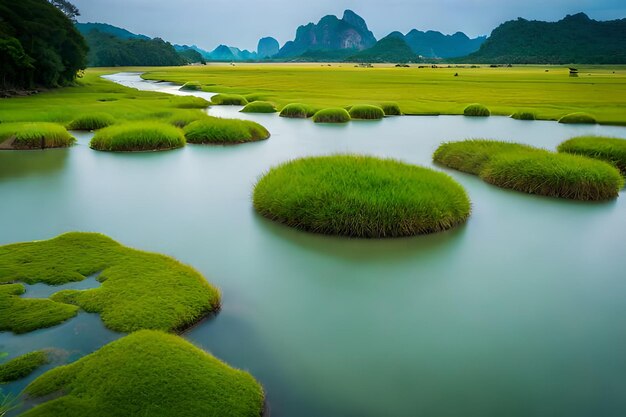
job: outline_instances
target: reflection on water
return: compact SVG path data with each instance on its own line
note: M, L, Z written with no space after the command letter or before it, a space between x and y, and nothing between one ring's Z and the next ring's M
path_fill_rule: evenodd
M42 176L62 170L68 157L70 150L66 148L62 149L50 149L42 151L0 151L0 181L15 180L28 176ZM28 156L23 158L16 156L16 154L23 154L28 152Z
M102 232L132 247L168 254L194 266L223 291L223 308L218 316L191 329L184 336L234 366L251 371L265 386L273 417L357 416L361 417L452 416L560 416L577 417L626 415L623 377L626 373L626 286L623 241L626 234L626 200L589 204L527 195L494 187L472 176L434 166L430 156L441 142L476 137L511 140L552 149L569 137L582 134L602 134L626 138L625 127L560 125L552 122L523 122L497 116L480 120L461 117L394 117L378 123L350 123L342 127L316 125L309 120L291 120L272 115L243 114L231 106L214 106L207 111L215 116L248 118L264 124L272 134L270 140L238 146L191 146L170 152L119 155L92 151L86 145L91 134L80 136L78 145L68 150L61 168L1 180L0 244L49 238L70 230ZM252 187L259 176L274 165L298 157L339 153L361 153L393 158L446 171L466 188L472 201L472 215L466 225L443 234L384 241L333 238L300 232L268 221L255 214L251 206ZM41 347L53 347L82 355L119 336L104 329L98 316L83 314L65 324L25 335L0 334L0 349L15 355ZM0 153L0 161L26 166L47 152ZM28 380L8 389L18 392Z

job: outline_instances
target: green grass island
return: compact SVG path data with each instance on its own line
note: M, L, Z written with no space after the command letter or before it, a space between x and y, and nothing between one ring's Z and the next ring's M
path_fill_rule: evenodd
M433 159L436 163L464 172L477 175L485 181L497 186L527 193L560 198L589 201L599 201L617 198L624 184L624 180L616 168L607 163L577 155L561 154L521 144L489 140L469 140L465 141L444 143L434 152Z
M62 126L56 123L35 122L31 123L4 123L0 124L0 150L32 150L52 148L62 148L72 146L75 142L75 138Z
M111 126L98 130L90 142L90 147L95 150L101 151L122 152L132 152L155 151L171 150L183 147L186 143L183 132L178 128L167 123L154 121L143 121L139 122L130 122Z
M618 168L622 174L626 176L626 139L608 137L592 136L582 136L569 139L560 144L556 149L562 153L567 153L584 156L605 161L610 163Z
M49 362L48 354L42 350L27 353L9 360L4 363L0 363L0 384L8 383L25 377L29 375L37 369Z
M250 121L234 119L225 119L213 117L205 117L205 118L195 121L184 127L184 134L187 142L194 144L239 144L249 142L254 142L264 140L270 137L268 130L258 123Z
M438 232L450 229L465 222L470 215L471 205L465 190L446 174L429 169L389 159L352 155L299 158L270 169L254 186L253 205L257 212L270 219L298 229L316 233L362 238L384 238L401 237Z

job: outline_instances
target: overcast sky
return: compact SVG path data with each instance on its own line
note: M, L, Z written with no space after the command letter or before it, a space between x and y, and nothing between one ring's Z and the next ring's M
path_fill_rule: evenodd
M273 36L282 44L294 38L296 29L299 25L317 21L326 14L342 15L344 9L349 8L364 18L378 39L395 30L405 33L414 28L422 30L437 30L445 33L464 32L470 36L487 35L501 22L519 17L530 19L554 21L581 11L598 20L608 20L626 17L626 0L374 0L143 0L72 0L81 10L80 22L104 22L152 37L160 37L173 43L194 44L209 50L221 43L246 49L254 50L260 37Z

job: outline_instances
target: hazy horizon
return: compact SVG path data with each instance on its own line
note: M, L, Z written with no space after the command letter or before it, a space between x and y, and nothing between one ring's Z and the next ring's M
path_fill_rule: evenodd
M558 21L566 15L582 12L597 20L610 20L623 18L626 14L626 4L617 0L556 0L547 5L545 1L531 0L524 3L489 0L475 0L471 2L456 0L422 0L417 2L408 0L390 0L384 3L370 0L320 0L316 2L307 2L294 8L291 2L284 0L269 0L262 5L248 0L217 0L211 3L201 0L160 1L148 0L111 0L107 1L73 0L82 13L77 21L107 23L152 37L160 37L173 43L195 45L210 51L220 44L224 44L255 51L260 37L271 36L277 39L281 45L294 38L297 27L310 22L316 23L323 15L333 14L341 17L345 9L351 9L365 19L370 29L378 40L395 30L405 33L413 29L434 30L449 34L461 31L472 37L490 34L493 29L505 21L521 17L531 20Z

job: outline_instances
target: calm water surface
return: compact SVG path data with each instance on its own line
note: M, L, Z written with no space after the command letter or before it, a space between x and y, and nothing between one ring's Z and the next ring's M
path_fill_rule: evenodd
M375 155L432 167L431 154L442 141L482 138L510 140L553 149L560 142L576 134L605 134L626 138L626 128L601 126L565 126L550 122L526 122L497 117L479 120L460 117L397 117L378 122L353 122L345 126L319 126L309 121L282 119L275 115L239 114L236 107L213 107L209 114L250 119L264 124L273 134L268 141L237 146L193 146L170 152L130 154L101 153L88 149L89 134L77 134L80 143L71 149L28 152L0 152L0 244L49 238L71 230L102 232L127 245L170 255L197 268L224 293L222 313L187 332L184 337L234 366L250 371L265 387L273 417L542 416L626 416L626 288L626 196L609 203L582 203L531 196L499 189L469 175L444 169L467 189L474 207L469 223L448 233L407 239L374 241L333 238L303 233L267 221L254 213L250 197L255 180L273 165L302 156L347 153ZM0 332L0 349L14 356L42 347L56 349L58 363L71 361L122 335L104 329L98 316L84 313L67 323L21 336ZM139 82L134 74L116 77L141 88L174 91L168 84ZM6 387L18 393L34 376ZM34 287L25 296L38 296Z

